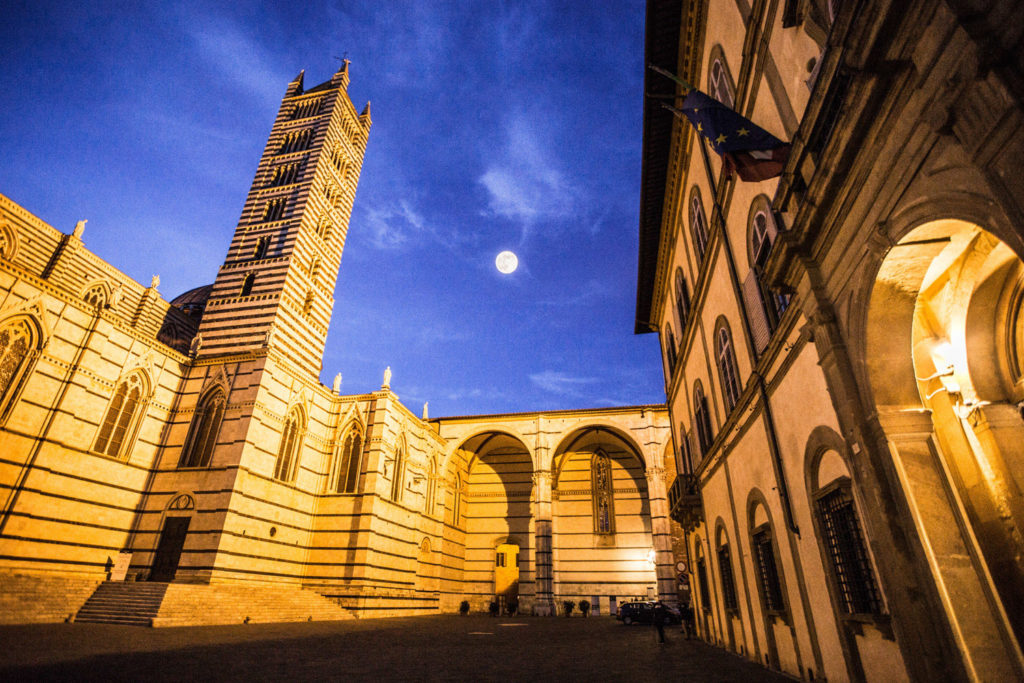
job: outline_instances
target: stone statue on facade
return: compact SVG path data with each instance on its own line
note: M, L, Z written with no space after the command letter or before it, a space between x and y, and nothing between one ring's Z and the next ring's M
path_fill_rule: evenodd
M81 239L82 234L84 233L85 225L87 223L87 219L84 219L77 221L76 225L71 235L76 238Z
M151 281L150 288L155 289L159 288L160 282L160 275L153 275Z
M342 382L342 373L337 373L334 379L332 389L335 394L340 394L340 389Z
M189 353L190 357L195 358L201 348L203 342L201 334L196 334L192 341Z
M428 419L428 410L429 402L425 402L423 406L422 417L423 421Z
M392 373L390 366L387 366L384 372L383 380L382 389L389 389Z

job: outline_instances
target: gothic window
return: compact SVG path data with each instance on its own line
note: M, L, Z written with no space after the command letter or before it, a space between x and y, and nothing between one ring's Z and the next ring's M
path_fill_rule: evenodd
M690 297L687 283L681 267L677 267L675 275L676 303L679 327L681 336L680 343L682 343L689 313L690 305Z
M0 326L0 414L6 414L13 402L26 375L30 361L30 354L37 346L35 330L26 318L21 317L9 321Z
M299 164L288 164L276 167L274 173L268 186L280 186L292 184L296 182L298 178Z
M602 451L597 451L592 458L591 462L592 478L592 498L594 525L594 531L598 534L611 534L615 532L614 515L614 495L613 476L611 462L607 454Z
M326 216L320 220L317 229L317 233L324 241L328 241L330 239L332 230L332 225L330 221Z
M358 427L353 427L346 438L344 444L338 469L335 489L336 493L352 493L356 492L361 469L361 462L363 446L362 434Z
M262 236L257 239L256 245L253 254L253 259L260 259L265 258L269 248L270 240L269 236Z
M432 457L428 462L427 483L427 492L425 504L425 513L429 515L433 515L435 504L436 506L437 468L436 463Z
M765 608L767 612L779 613L785 610L782 587L778 570L775 560L774 547L771 529L767 523L754 530L752 541L756 566Z
M452 519L453 526L459 526L461 523L461 519L463 504L463 480L461 474L456 474L453 496Z
M752 221L750 234L752 262L757 268L763 268L766 262L772 246L775 230L767 211L763 209L755 212Z
M145 391L144 381L139 373L134 373L117 387L101 424L94 449L96 452L116 457L126 454L130 449L133 433L137 427L141 412L140 408Z
M292 114L292 119L306 118L318 115L322 109L323 101L323 97L318 99L308 100L296 104Z
M218 388L211 391L202 399L197 407L189 429L179 462L179 467L206 467L210 465L217 440L226 405L226 399L223 391Z
M673 377L676 360L676 344L672 329L670 325L666 325L664 342L668 367L668 374L669 378Z
M312 291L309 291L306 296L303 305L303 314L308 316L311 311L314 301L314 295Z
M400 502L404 483L405 467L405 459L403 451L400 447L396 452L394 460L394 467L392 476L391 499L396 502Z
M730 550L727 543L722 543L718 549L717 553L722 592L723 604L724 608L728 611L734 611L738 610L738 603L731 560Z
M713 442L713 438L708 403L701 384L699 381L695 383L694 394L694 413L699 444L702 457L710 449Z
M731 411L736 405L739 399L740 391L736 361L729 330L727 323L723 319L719 324L716 334L716 351L718 367L727 409Z
M848 478L842 478L819 494L816 501L817 512L843 610L848 614L880 614L882 609L873 571L864 541Z
M86 291L83 296L85 302L95 309L105 308L108 300L108 295L105 286L101 284L95 284Z
M274 474L274 478L280 481L290 482L294 479L303 435L303 424L301 412L296 408L291 411L286 420L279 448Z
M282 144L279 154L291 153L308 149L312 140L312 129L304 129L286 135Z
M708 93L712 98L716 99L730 108L734 107L734 87L732 83L721 47L717 45L713 47L709 74Z
M317 280L321 266L321 259L318 257L314 257L311 264L310 271L310 277L314 282Z
M250 296L253 288L255 277L254 273L247 273L244 278L242 284L239 294L240 297Z
M691 200L691 210L690 215L691 227L698 263L702 263L705 255L709 237L707 223L701 199L698 192L694 191Z
M333 148L330 158L332 163L344 182L347 171L347 162L345 156L345 152L340 145Z
M281 198L269 200L266 205L263 217L263 222L269 222L281 220L284 214L285 203L285 199Z

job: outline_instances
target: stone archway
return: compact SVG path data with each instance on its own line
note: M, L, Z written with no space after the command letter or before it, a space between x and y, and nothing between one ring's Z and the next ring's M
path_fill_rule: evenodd
M1015 678L1024 675L1024 661L1018 644L1024 635L1024 617L1016 607L1024 602L1024 424L1018 407L1024 395L1022 312L1024 265L1006 245L978 226L961 220L938 220L913 229L891 249L880 266L873 288L867 318L865 358L874 407L928 556L930 566L956 637L976 675L984 679Z

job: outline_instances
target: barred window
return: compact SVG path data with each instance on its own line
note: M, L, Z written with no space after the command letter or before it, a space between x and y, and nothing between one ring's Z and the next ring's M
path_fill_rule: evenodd
M752 541L765 607L768 612L783 612L785 607L780 577L775 560L773 541L770 527L766 524L755 531Z
M592 484L592 503L595 534L614 534L614 498L613 473L610 459L607 454L600 450L591 458Z
M139 408L144 391L143 378L136 372L119 385L115 391L100 427L94 450L99 453L116 457L120 456L129 449L124 447L131 442L131 435L137 425Z
M817 507L832 567L844 610L849 614L881 614L881 604L871 564L865 545L853 499L848 483L837 486L817 499Z
M279 451L274 473L274 478L280 481L290 482L294 479L297 468L297 453L301 448L303 425L302 416L298 409L293 409L287 418L279 447Z
M739 399L740 391L736 361L732 346L731 337L727 325L721 323L716 335L717 358L720 377L727 407L730 411L735 407Z
M709 584L708 580L706 562L703 557L699 557L697 561L697 575L702 607L706 610L710 610L710 599Z
M691 202L691 212L690 217L691 223L691 227L698 263L702 263L705 255L709 238L707 223L700 195L695 192L692 197Z
M738 604L730 553L728 544L722 544L717 551L722 590L723 604L726 610L734 611L738 609Z
M178 467L204 467L209 466L216 443L225 408L226 400L222 391L217 389L208 393L201 401L196 410L182 452Z
M338 468L335 490L338 493L352 493L356 491L361 470L361 465L363 441L360 430L354 427L350 431L344 443Z

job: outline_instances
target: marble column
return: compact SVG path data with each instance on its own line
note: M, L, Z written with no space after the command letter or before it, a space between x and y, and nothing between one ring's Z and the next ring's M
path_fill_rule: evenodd
M676 605L678 599L678 593L676 589L676 583L667 491L664 468L656 467L649 467L646 472L652 529L653 548L655 552L655 564L658 598L668 604Z
M543 470L534 473L534 495L533 499L534 513L535 582L536 595L533 610L534 615L543 616L550 616L554 615L552 552L552 518L551 473Z

